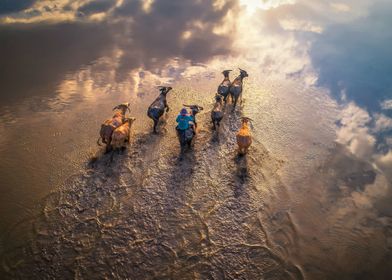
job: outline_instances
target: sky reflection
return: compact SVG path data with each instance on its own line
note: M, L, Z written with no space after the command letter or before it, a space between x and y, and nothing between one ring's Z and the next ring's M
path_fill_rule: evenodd
M151 2L149 8L144 1L61 1L53 2L37 1L32 7L15 14L3 16L0 34L3 43L0 47L0 58L3 62L0 67L0 78L4 88L2 99L30 95L33 88L58 82L68 72L77 70L80 66L94 61L103 56L115 57L116 63L115 67L117 82L122 82L131 76L130 71L141 69L159 74L167 67L168 63L177 58L194 63L205 62L214 56L228 54L233 40L228 33L216 32L215 29L221 26L225 17L229 13L235 17L236 1L227 1L218 5L212 1L187 1L160 1L156 3ZM93 15L106 14L98 20ZM73 16L56 16L59 13ZM37 22L30 24L25 22ZM24 67L18 66L24 63Z
M90 135L94 135L107 104L129 100L135 106L133 113L145 116L145 105L155 97L157 84L179 85L180 91L173 90L173 98L205 100L205 95L196 96L192 90L213 96L216 85L222 78L220 72L228 68L238 72L237 67L245 68L250 75L245 82L246 102L243 113L259 115L255 133L258 140L276 155L286 160L287 176L293 189L308 188L303 204L311 197L326 209L319 210L319 205L301 206L298 211L320 211L318 218L303 224L310 232L319 225L320 235L335 223L334 215L351 217L353 224L371 218L384 226L383 218L392 215L392 78L392 13L392 2L385 0L373 1L367 0L321 1L305 0L145 0L41 0L20 1L2 0L0 6L0 116L3 121L0 125L0 152L11 158L11 169L20 165L6 146L15 145L22 159L27 143L15 144L12 140L16 134L10 127L22 128L24 117L35 140L40 139L39 123L44 122L56 138L47 142L53 151L48 157L56 158L66 153L55 148L58 141L67 153L77 153L74 147L91 151ZM63 131L72 126L85 112L87 108L94 108L80 130L88 128L81 145L71 136L68 140L57 136L54 124L61 121ZM142 121L136 124L138 130L148 129ZM329 235L327 245L338 241ZM85 158L72 162L79 167ZM11 177L9 190L16 185ZM323 255L323 249L324 243L317 255ZM39 152L45 152L46 147L40 147ZM64 122L62 113L69 115ZM27 113L33 113L32 117L26 118ZM52 168L49 158L47 169ZM39 185L46 179L39 178ZM342 194L339 201L336 193ZM329 221L322 225L323 218Z
M85 1L58 0L50 1L3 1L0 10L0 61L0 82L2 86L1 101L9 102L39 94L53 94L65 75L103 59L110 62L112 80L111 87L118 87L127 83L136 92L141 91L147 80L151 80L153 84L170 83L181 77L188 78L198 73L214 71L233 65L244 67L265 76L300 81L309 87L316 86L326 88L341 106L341 118L337 122L337 141L347 146L350 151L360 158L381 164L383 170L389 168L392 128L392 76L392 52L390 46L392 42L390 12L392 5L389 1L317 1L301 0L257 1L213 0L197 1L167 0L154 1L118 0L101 0Z

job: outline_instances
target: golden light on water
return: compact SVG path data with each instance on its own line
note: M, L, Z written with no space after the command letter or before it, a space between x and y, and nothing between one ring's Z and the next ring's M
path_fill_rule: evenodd
M154 5L154 0L145 0L142 5L143 9L146 13L149 13L151 10L153 3Z
M294 4L296 0L240 0L240 4L245 7L245 8L248 13L252 13L259 9L266 10L278 7L278 6L286 4Z
M363 275L379 280L383 273L392 273L391 246L385 246L392 237L392 219L381 213L391 213L392 143L392 96L376 90L391 87L387 66L392 35L388 31L388 18L382 13L390 6L373 4L368 0L355 1L261 0L172 0L168 1L146 0L33 0L31 5L7 12L0 11L0 48L3 54L0 72L0 90L6 98L0 108L0 178L2 184L0 202L0 275L4 269L9 279L54 277L59 278L117 278L170 277L176 279L195 277L257 279L266 275L283 279L332 279ZM119 153L108 154L96 142L102 122L113 114L112 108L123 101L133 104L129 116L135 117L129 145ZM222 70L231 68L230 81L240 74L240 67L249 73L243 84L243 101L234 109L231 100L222 109L224 115L219 132L213 130L210 117L215 103L216 89L223 79ZM184 104L197 104L206 108L198 115L200 127L192 148L183 154L177 139L176 118ZM148 107L159 94L158 85L173 86L173 91L166 97L170 110L161 121L158 134L152 135L152 122L146 113ZM235 134L239 127L241 115L255 119L252 130L253 144L247 157L237 157ZM371 92L378 108L373 112L364 105L372 106L366 92ZM371 66L373 76L365 71ZM24 137L16 137L22 130ZM48 260L56 266L47 266Z

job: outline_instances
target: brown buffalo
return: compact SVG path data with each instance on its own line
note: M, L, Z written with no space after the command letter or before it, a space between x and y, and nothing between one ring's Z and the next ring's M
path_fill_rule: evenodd
M125 147L125 143L129 143L130 137L130 133L133 122L137 119L134 118L126 118L123 124L114 130L114 131L112 135L111 145L113 149L119 149L123 147Z
M248 149L252 143L252 139L249 126L249 121L250 123L251 119L246 117L243 117L242 120L242 125L236 136L238 147L239 147L238 152L242 155L247 153Z
M111 119L107 119L101 126L100 133L100 137L97 142L97 144L101 146L100 141L106 145L107 150L110 150L111 148L112 135L115 129L122 125L125 120L125 116L127 109L130 113L130 103L123 103L121 104L116 106L112 109L116 112L115 113Z

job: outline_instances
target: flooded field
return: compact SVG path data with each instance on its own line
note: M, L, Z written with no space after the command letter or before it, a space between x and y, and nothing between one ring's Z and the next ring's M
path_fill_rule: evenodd
M190 1L184 6L178 1L145 1L138 6L131 1L114 1L106 7L91 1L69 3L68 8L59 0L56 9L44 1L32 1L36 13L24 10L1 13L0 37L7 43L0 48L6 67L0 68L2 93L0 107L0 177L1 181L0 214L0 272L3 279L392 279L392 211L390 134L392 126L388 97L382 90L376 97L381 102L362 104L367 100L361 92L357 100L351 92L352 86L343 74L340 85L346 85L344 96L337 97L325 74L331 68L321 68L312 45L331 44L331 39L313 39L318 34L328 34L329 24L313 20L328 31L323 32L311 25L280 22L282 30L273 29L273 17L281 18L287 13L298 17L297 7L308 7L308 1L265 1L261 3L245 4L241 1ZM123 102L131 102L131 116L135 118L129 145L124 150L107 153L96 144L101 123L112 115L112 107ZM244 81L243 101L233 112L231 101L227 105L219 132L212 129L211 112L217 87L223 78L221 71L232 68L231 81L239 74L238 66L250 74ZM184 104L197 104L204 108L198 116L198 129L193 148L181 154L175 128L175 118ZM158 95L159 84L173 87L167 99L170 110L161 120L157 134L152 133L152 121L146 115L147 108ZM242 115L253 119L253 143L247 155L238 156L235 136L240 127ZM334 24L352 25L339 18L349 4L353 23L366 5L362 1L356 6L348 3L330 7L337 13L332 16ZM36 73L34 58L37 54L48 58L38 63L42 70ZM12 65L12 52L18 64L11 73L4 71ZM179 10L175 22L165 18ZM52 16L59 19L59 23L44 23ZM60 30L64 41L54 41ZM147 33L144 24L148 22L153 33ZM312 6L314 12L325 4ZM40 47L47 48L46 57ZM256 40L262 33L265 40Z

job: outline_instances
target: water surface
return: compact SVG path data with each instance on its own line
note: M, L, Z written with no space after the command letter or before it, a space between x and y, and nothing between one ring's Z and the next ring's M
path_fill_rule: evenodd
M347 1L336 3L304 1L59 1L28 1L23 5L7 3L0 7L0 91L0 173L1 183L0 246L2 275L9 279L128 279L388 279L392 276L391 249L392 114L389 71L391 66L388 1ZM131 115L136 117L130 145L122 153L106 154L96 143L101 122L112 115L112 107L123 102L131 102ZM231 80L238 74L238 66L250 73L244 83L243 102L233 113L231 104L226 105L225 116L219 134L211 129L210 114L216 89L223 77L220 71L232 68ZM193 149L181 156L175 132L175 117L184 104L198 104L205 108L198 116L199 130ZM168 94L169 113L162 119L157 136L152 133L152 123L146 115L146 109L158 94L157 85L170 85L174 90ZM239 157L236 152L235 132L239 129L241 115L253 118L253 144L247 156Z

